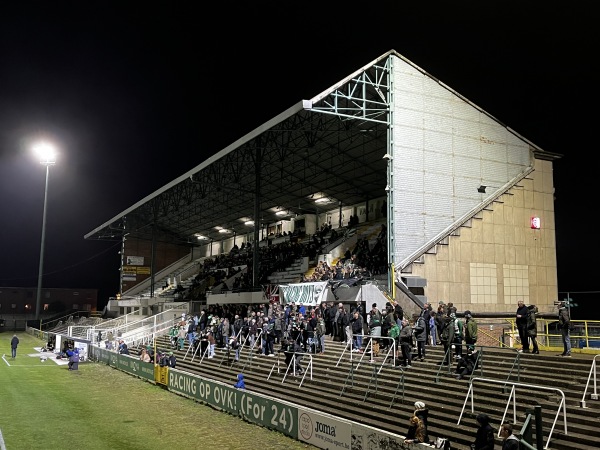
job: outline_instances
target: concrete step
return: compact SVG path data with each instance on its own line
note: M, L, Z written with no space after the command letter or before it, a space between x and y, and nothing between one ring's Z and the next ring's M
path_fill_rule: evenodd
M508 394L501 384L475 383L474 400L475 413L471 414L469 402L459 425L457 423L467 396L469 380L455 380L453 371L440 366L443 356L442 346L426 347L427 355L425 362L414 361L411 368L403 371L388 364L375 376L383 358L376 358L377 364L370 364L367 357L359 364L355 353L350 361L348 352L341 358L343 345L327 338L325 355L313 355L313 380L306 379L300 388L300 378L289 376L282 384L284 369L281 356L280 374L275 370L267 380L277 359L243 353L240 362L228 361L225 350L217 348L217 356L200 364L198 356L191 362L191 351L185 360L185 351L177 351L178 368L232 384L240 371L244 371L248 389L274 396L302 405L400 434L405 434L415 400L424 401L430 409L429 432L432 437L449 437L455 449L468 450L475 433L475 415L481 412L487 413L498 428L508 401ZM491 380L508 380L525 384L534 384L561 389L566 397L568 428L568 436L563 436L562 416L558 419L549 448L555 450L596 448L600 437L598 426L600 408L598 402L588 401L588 408L582 409L579 404L591 366L592 358L574 357L566 361L549 352L543 352L539 355L519 354L519 372L514 369L517 355L514 350L484 348L481 372L474 375ZM551 429L558 406L556 393L536 390L525 390L517 394L518 425L522 425L524 411L538 404L542 406L545 436ZM167 337L158 340L158 347L168 349Z

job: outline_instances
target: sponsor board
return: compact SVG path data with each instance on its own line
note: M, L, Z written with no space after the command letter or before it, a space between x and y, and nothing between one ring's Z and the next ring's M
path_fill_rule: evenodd
M232 414L240 416L249 421L298 439L298 413L297 408L274 399L268 399L244 390L239 390L221 383L210 381L197 376L171 369L168 374L168 389L172 391L195 399Z
M353 422L351 436L351 450L399 450L407 448L404 444L405 437L397 435ZM417 449L424 448L432 448L427 445L421 444L414 444L409 447ZM406 422L408 428L408 419Z
M298 439L302 441L323 449L334 450L347 450L351 449L352 426L351 422L342 420L329 415L310 410L298 408Z

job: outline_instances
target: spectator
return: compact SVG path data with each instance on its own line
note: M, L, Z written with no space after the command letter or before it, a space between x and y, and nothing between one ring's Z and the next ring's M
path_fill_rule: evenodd
M489 417L485 414L479 414L476 419L477 421L477 427L478 427L475 440L472 445L473 450L494 450L494 430L490 423Z
M529 311L523 300L518 300L518 307L516 313L516 322L515 322L518 332L520 340L522 344L522 349L519 350L519 352L529 352L529 341L527 331L527 323L528 319Z
M186 334L186 326L184 325L180 325L178 330L177 339L179 350L183 350L185 345Z
M193 319L191 317L188 321L187 328L187 337L189 345L192 346L194 339L195 335L196 325Z
M455 370L457 380L463 379L464 377L472 374L476 367L478 352L475 350L468 349L467 354L459 359L457 363L456 372Z
M466 320L465 329L465 339L467 350L475 350L475 345L477 341L477 336L478 326L476 320L472 316L471 310L466 310L464 315Z
M353 311L353 317L351 323L351 327L353 346L352 352L362 352L363 319L360 313L359 307Z
M78 370L78 363L80 359L79 356L79 352L77 348L68 351L67 354L69 356L68 369L69 370Z
M538 312L537 306L533 305L528 305L529 313L528 318L527 331L528 337L533 348L532 353L535 354L539 354L539 350L537 341L536 336L537 338L537 323L536 316Z
M296 374L300 375L304 373L304 369L301 364L303 357L303 349L298 342L294 342L294 354L295 366L294 366Z
M234 385L234 387L238 389L245 390L246 386L245 387L244 375L241 373L237 375L237 381Z
M442 330L444 326L444 319L446 316L445 309L445 305L441 301L439 305L435 316L435 320L438 345L442 344L441 337Z
M461 320L457 318L455 313L451 313L451 318L453 319L454 327L454 337L453 344L455 356L456 359L460 359L462 356L462 343L464 336L464 324Z
M18 343L19 345L19 340L16 334L14 334L11 340L11 356L13 359L16 358Z
M373 302L372 308L370 313L369 324L370 337L372 342L372 356L374 357L379 355L379 339L381 336L381 332L382 316L377 308L377 304ZM372 358L370 362L375 362Z
M513 427L511 423L505 423L501 426L499 435L503 439L502 450L519 450L520 446L520 442L518 438L513 434Z
M208 346L208 357L209 359L214 357L215 355L215 351L216 341L214 337L213 333L210 329L207 334Z
M409 419L409 425L405 441L407 443L425 443L425 428L422 420L418 416L414 415Z
M424 361L426 354L426 347L425 347L427 339L427 326L426 324L428 320L423 313L416 319L415 327L414 325L413 331L415 335L415 339L417 344L417 356L420 361ZM430 317L428 313L427 315L428 319ZM425 309L422 311L426 311Z
M150 363L151 361L150 355L149 355L147 350L145 349L147 348L142 348L139 359L144 362Z
M172 351L170 351L168 355L167 362L168 366L172 368L175 368L177 362L176 357Z
M402 361L401 365L406 368L410 368L412 361L412 334L413 332L408 320L403 318L402 324L402 328L399 336L400 344L402 355Z
M315 332L319 343L320 353L322 356L325 352L325 347L326 325L325 320L321 314L317 318L317 324Z
M203 309L198 319L198 324L201 332L204 331L207 325L207 318L208 318L205 310Z
M424 428L424 442L427 443L429 442L428 427L428 413L429 411L424 402L420 401L416 401L414 404L415 408L414 415L418 417L422 421Z
M431 312L430 315L429 325L430 333L430 339L429 344L433 346L437 346L438 344L438 340L437 325L436 321L437 313L435 312Z
M432 309L430 303L426 302L425 302L423 306L423 308L420 314L424 318L425 322L425 328L426 332L425 343L429 345L429 339L431 332L430 325L429 327Z
M231 336L230 339L229 344L229 348L235 351L234 361L239 361L240 345L238 340L236 336ZM228 355L228 361L229 359L229 353Z
M440 337L442 344L444 348L444 356L443 365L449 365L452 358L452 354L450 345L454 339L454 322L453 318L448 315L444 315L446 316L442 316L442 324L440 332Z
M340 312L342 323L344 343L347 345L350 344L350 350L352 341L353 343L353 338L351 324L352 317L346 310L343 305Z
M571 344L570 337L571 325L569 313L565 302L559 302L559 311L558 313L563 343L563 353L559 356L567 357L571 357Z
M151 345L147 345L146 347L146 351L150 359L149 363L150 362L154 362L155 357L154 352L154 350L152 346Z
M118 351L119 354L129 355L129 352L127 344L121 339L119 342Z

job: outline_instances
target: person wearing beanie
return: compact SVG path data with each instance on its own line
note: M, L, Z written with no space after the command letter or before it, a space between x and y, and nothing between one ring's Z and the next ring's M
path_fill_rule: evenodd
M176 357L172 351L170 351L168 355L168 366L172 368L175 368L176 366Z
M423 423L424 427L424 442L429 444L428 425L428 415L429 411L424 402L420 401L416 401L414 404L415 408L414 415L420 418Z

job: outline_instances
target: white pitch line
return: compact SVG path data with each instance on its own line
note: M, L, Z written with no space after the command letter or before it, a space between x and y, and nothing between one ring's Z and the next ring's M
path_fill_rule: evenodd
M10 367L11 365L7 360L5 356L7 355L3 354L2 357L2 358L6 364Z
M0 431L0 450L6 450L6 447L3 438L1 430ZM4 354L3 357L4 359Z

